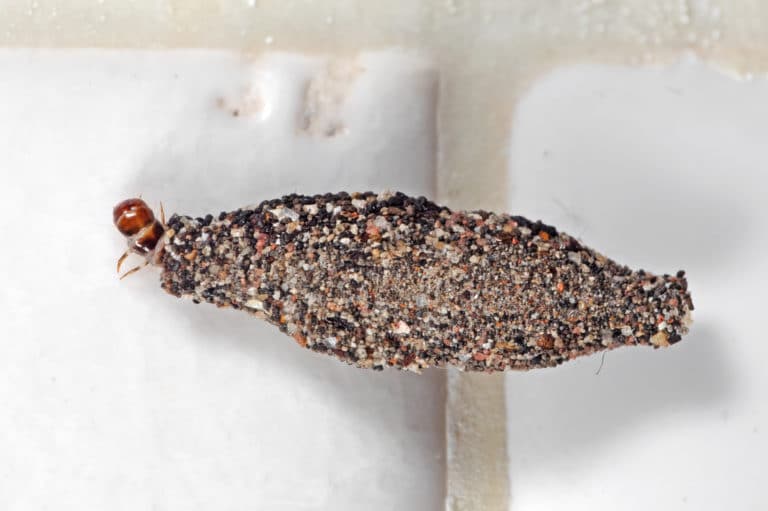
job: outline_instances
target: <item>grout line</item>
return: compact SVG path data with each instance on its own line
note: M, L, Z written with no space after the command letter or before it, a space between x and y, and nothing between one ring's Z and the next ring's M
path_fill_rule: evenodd
M464 373L450 369L447 374L446 431L446 478L447 482L446 511L507 511L509 507L509 491L504 374Z

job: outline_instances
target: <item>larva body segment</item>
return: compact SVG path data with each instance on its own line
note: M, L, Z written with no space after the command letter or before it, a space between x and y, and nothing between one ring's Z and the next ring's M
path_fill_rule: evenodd
M625 345L665 346L676 343L687 332L693 307L684 274L657 276L641 271L634 272L581 245L577 240L544 224L519 217L476 211L453 211L424 199L398 193L368 194L292 195L214 217L197 218L175 215L168 221L165 242L157 259L162 268L162 287L172 295L248 311L274 324L305 348L329 354L358 367L378 369L388 366L416 371L427 367L452 365L471 372L549 367L577 357Z

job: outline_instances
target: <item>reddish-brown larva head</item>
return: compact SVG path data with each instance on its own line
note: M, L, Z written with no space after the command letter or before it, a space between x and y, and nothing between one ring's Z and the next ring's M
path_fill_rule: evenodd
M154 215L151 209L143 200L137 198L133 198L122 201L113 208L113 219L114 223L120 232L127 237L135 235L142 229L150 225L155 219Z
M163 236L166 228L156 219L152 210L142 199L133 198L122 201L113 208L113 221L119 231L128 238L129 250L144 256L151 254Z

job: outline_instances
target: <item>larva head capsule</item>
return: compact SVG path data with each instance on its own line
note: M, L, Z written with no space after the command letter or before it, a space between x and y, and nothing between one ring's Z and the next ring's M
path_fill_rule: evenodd
M138 254L146 259L145 265L150 263L165 233L164 218L160 222L156 219L152 210L142 199L134 198L122 201L113 208L113 221L118 230L128 239L128 249L119 259L117 265L118 273L125 258L132 252ZM120 278L122 278L142 267L140 266L129 271Z

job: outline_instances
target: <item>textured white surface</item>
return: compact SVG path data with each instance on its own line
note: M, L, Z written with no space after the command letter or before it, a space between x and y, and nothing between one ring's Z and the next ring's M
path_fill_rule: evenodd
M153 204L163 200L166 210L198 215L230 209L283 193L396 188L411 193L432 194L434 182L436 75L422 60L401 53L368 54L340 64L362 68L340 99L319 107L328 122L343 124L344 132L330 138L301 131L305 92L311 78L328 74L325 60L275 54L255 62L231 53L192 51L165 52L47 51L0 51L0 216L2 285L0 289L0 509L9 510L56 509L287 510L366 509L439 509L443 498L443 376L437 371L422 376L358 371L304 350L266 324L240 313L179 301L159 290L157 274L148 269L119 283L113 266L125 243L111 225L111 207L119 200L140 193ZM339 95L332 83L319 92Z
M608 353L599 376L600 357L581 359L554 370L507 376L507 396L512 510L526 511L558 509L583 510L768 509L765 469L768 452L767 345L765 341L765 286L768 279L765 196L767 189L768 80L736 81L690 59L666 69L635 69L583 66L562 69L538 81L519 105L512 133L510 210L552 223L620 262L661 273L686 269L695 306L693 331L679 344L667 350L624 349Z

